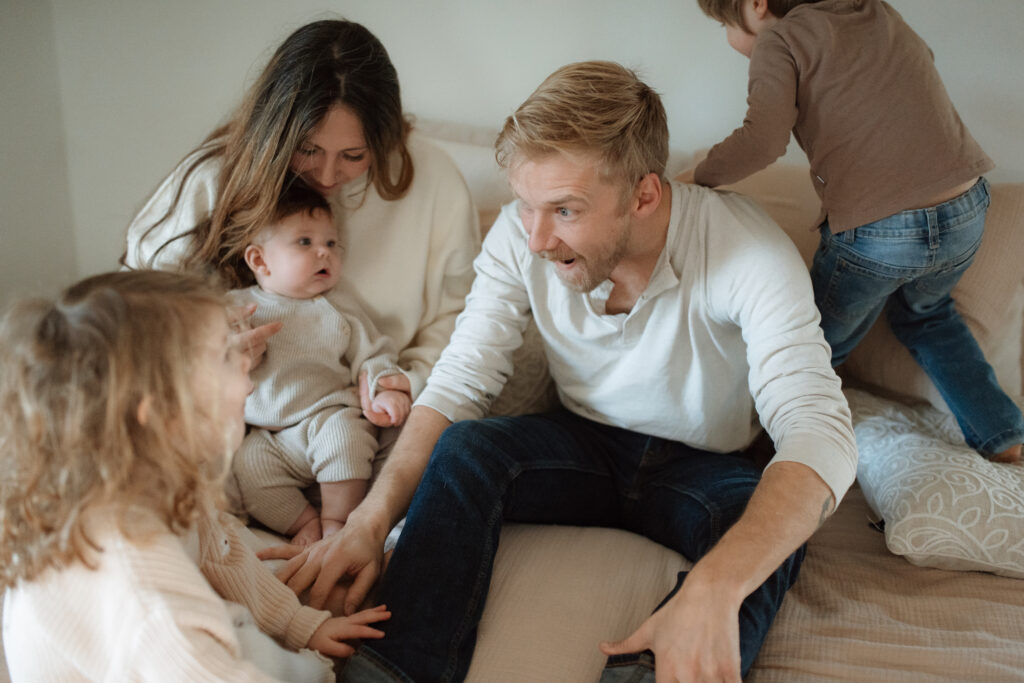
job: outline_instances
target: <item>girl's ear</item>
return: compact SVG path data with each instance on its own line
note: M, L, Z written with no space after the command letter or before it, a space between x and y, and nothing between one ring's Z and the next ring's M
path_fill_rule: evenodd
M768 3L767 0L751 0L755 16L760 20L764 20L769 13Z
M138 423L143 426L147 426L148 420L150 415L152 404L152 397L147 394L139 403L136 411L136 415Z
M269 269L264 258L261 246L256 244L249 244L244 251L244 259L250 269L254 274L265 275L269 274Z

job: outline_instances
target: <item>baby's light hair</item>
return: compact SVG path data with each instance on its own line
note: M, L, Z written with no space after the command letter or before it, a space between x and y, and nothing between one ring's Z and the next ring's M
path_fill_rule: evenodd
M5 456L0 481L0 586L9 587L20 581L30 581L47 568L60 568L79 560L90 566L88 550L98 548L88 535L85 513L99 505L113 505L115 509L141 504L155 510L168 527L177 532L189 528L201 505L219 503L223 486L214 466L222 455L200 427L217 416L203 415L192 395L194 373L207 332L216 315L227 315L222 293L202 277L155 271L133 271L97 275L68 288L56 301L32 300L16 304L0 319L0 452ZM123 530L129 534L130 520L122 519Z

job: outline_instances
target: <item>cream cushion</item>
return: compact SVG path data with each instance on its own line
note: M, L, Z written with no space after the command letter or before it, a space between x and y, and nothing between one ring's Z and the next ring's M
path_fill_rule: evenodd
M966 446L953 416L929 406L913 408L860 391L847 390L860 452L858 480L870 507L883 520L888 550L918 565L944 569L988 571L1005 576L1024 578L1024 466L991 463Z

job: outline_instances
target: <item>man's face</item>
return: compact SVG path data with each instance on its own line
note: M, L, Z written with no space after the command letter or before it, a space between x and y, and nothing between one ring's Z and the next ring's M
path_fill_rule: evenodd
M562 282L572 290L588 293L611 276L626 252L631 234L632 222L627 207L623 206L623 187L600 178L600 160L586 155L552 154L535 159L523 160L509 170L510 185L518 198L519 215L529 236L528 246L533 254L549 261Z

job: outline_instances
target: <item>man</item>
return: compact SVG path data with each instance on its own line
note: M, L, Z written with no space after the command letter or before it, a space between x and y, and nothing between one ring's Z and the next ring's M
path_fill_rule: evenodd
M394 613L383 640L365 644L344 670L345 680L461 680L468 670L503 520L617 526L646 535L697 562L655 613L626 641L600 644L610 659L603 680L653 680L656 664L659 680L736 680L748 670L799 567L805 541L836 506L855 476L856 452L849 415L823 339L806 269L786 236L746 198L664 180L669 134L660 98L631 72L613 63L591 62L566 66L549 77L506 122L496 146L518 200L505 207L484 242L467 307L377 482L341 532L290 561L281 574L298 591L313 584L312 603L321 605L342 575L354 575L345 610L355 609L379 573L382 541L409 504L407 522L377 596ZM564 410L524 417L479 419L501 389L531 313L537 323ZM763 473L739 452L756 437L755 409L778 451Z

